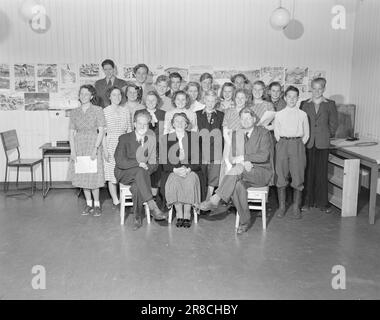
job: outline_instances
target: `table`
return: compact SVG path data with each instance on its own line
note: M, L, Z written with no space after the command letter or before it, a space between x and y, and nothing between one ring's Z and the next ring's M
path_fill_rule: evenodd
M42 191L43 197L44 199L47 195L50 189L53 188L52 183L51 162L51 158L70 158L71 152L70 146L68 141L58 141L56 146L52 146L52 144L50 143L46 143L41 146L40 149L42 149L42 157L43 161L42 164L45 168L45 158L49 159L48 160L49 168L49 180L46 185L46 189L45 186L45 181L43 176L42 181Z
M362 138L356 141L347 141L344 139L337 139L331 140L331 153L340 156L344 158L353 159L360 159L360 164L370 169L370 187L369 210L369 224L375 224L376 206L377 187L378 181L378 174L380 162L380 142L373 139L366 138ZM376 142L379 144L370 146L360 146L361 143L367 143L370 142Z

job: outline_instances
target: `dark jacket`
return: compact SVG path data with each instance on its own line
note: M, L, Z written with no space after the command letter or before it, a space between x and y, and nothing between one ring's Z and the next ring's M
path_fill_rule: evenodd
M157 142L157 144L159 140L159 136L162 136L163 134L164 125L165 115L166 112L162 110L156 108L155 115L158 121L154 126L150 122L149 129L151 129L156 134Z
M223 126L224 112L218 111L212 113L210 124L208 121L206 112L205 113L203 109L196 112L198 129L200 133L200 142L202 147L203 160L212 162L216 160L222 161L223 151ZM205 145L203 139L202 140L203 135L202 133L206 134L208 133L212 135L217 134L220 136L220 140L214 138L210 138L210 143L209 150L204 150ZM202 128L208 131L201 132ZM205 154L209 151L209 156ZM219 132L213 131L214 130L219 130ZM214 154L217 158L215 160ZM217 150L214 150L216 146Z
M185 153L185 158L183 161L179 161L179 143L175 133L172 133L161 136L159 146L159 162L162 167L160 189L163 200L165 197L165 188L166 182L169 176L173 171L174 168L179 168L183 166L189 168L198 175L200 181L201 191L201 199L204 199L206 191L206 180L203 174L202 167L202 157L201 146L199 142L199 135L195 132L186 132L185 136L183 139L183 146Z
M106 81L106 78L100 79L95 82L95 88L97 93L98 101L99 99L99 104L103 109L111 104L111 102L107 97L107 90L111 87L115 86L121 89L128 84L127 83L126 81L115 77L115 79L113 85L109 86ZM121 104L123 104L127 101L123 94L123 97L121 101Z
M338 126L338 115L336 106L335 101L327 99L321 102L317 113L315 112L315 108L314 104L311 99L301 102L300 109L307 113L309 122L310 130L310 137L306 145L307 148L311 148L314 146L319 149L325 149L329 148L330 144L330 138L334 137Z

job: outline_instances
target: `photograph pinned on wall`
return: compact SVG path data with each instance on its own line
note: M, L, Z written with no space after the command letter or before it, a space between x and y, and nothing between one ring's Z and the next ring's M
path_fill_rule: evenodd
M288 84L292 84L303 85L301 84L307 85L308 73L308 68L306 67L295 67L291 68L286 68L285 71L285 83Z
M224 85L223 84L227 82L231 82L231 77L239 72L236 70L220 70L220 69L213 72L214 83L218 84L220 87Z
M169 67L164 70L166 75L168 76L172 73L176 72L180 74L183 80L183 83L187 82L189 79L189 69L185 68L175 67Z
M60 81L61 87L72 87L77 85L77 72L76 65L72 63L66 63L64 64L60 64L59 69L60 77Z
M23 111L25 108L24 94L20 93L14 93L10 94L6 93L0 93L0 111Z
M299 98L297 103L298 107L302 101L310 98L310 93L308 89L308 85L302 84L286 84L284 88L284 93L290 85L294 86L294 87L298 88L299 92Z
M35 66L31 64L15 64L14 67L15 87L15 91L22 92L35 92L36 90L35 75Z
M188 70L189 74L189 81L195 82L199 82L200 78L200 76L204 73L211 73L209 74L213 75L213 67L211 66L190 66Z
M152 77L152 83L154 84L158 76L163 75L167 75L165 71L165 70L164 66L160 65L157 66L152 68L151 68L150 72ZM149 79L149 74L148 77ZM148 82L148 79L147 80Z
M47 78L56 78L58 73L58 71L57 64L38 64L37 67L37 75L38 77Z
M10 90L10 78L6 78L0 77L0 90Z
M48 110L49 108L49 93L24 93L25 103L25 110L28 111L35 111Z
M271 83L277 81L275 82L279 82L282 85L284 85L285 75L285 68L283 67L271 67L267 66L269 67L262 67L261 70L261 79L267 86Z
M80 86L85 85L90 85L95 86L95 82L99 79L95 78L97 79L80 79L80 83L79 81Z
M58 93L51 93L50 96L50 102L49 104L50 108L48 109L73 109L79 107L78 92L79 88L63 88L65 89L61 89Z
M133 72L134 65L123 65L121 68L121 78L127 81L133 81L135 80L135 76Z
M0 64L0 77L10 77L10 65L8 64Z
M81 64L79 68L79 73L81 78L99 78L100 76L100 71L99 64L95 63L90 63L86 64Z
M326 78L326 71L320 70L313 70L309 69L308 78L308 88L311 93L311 81L316 78L321 77Z
M54 79L40 79L42 80L38 80L38 92L47 93L54 92L54 93L58 92L58 81Z

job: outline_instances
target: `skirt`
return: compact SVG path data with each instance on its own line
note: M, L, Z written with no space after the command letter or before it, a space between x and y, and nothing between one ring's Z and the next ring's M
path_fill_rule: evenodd
M181 177L173 173L170 174L167 180L165 187L165 195L168 208L169 207L176 203L186 204L190 204L192 205L200 203L201 193L200 186L200 182L198 176L195 172L190 172L185 178Z

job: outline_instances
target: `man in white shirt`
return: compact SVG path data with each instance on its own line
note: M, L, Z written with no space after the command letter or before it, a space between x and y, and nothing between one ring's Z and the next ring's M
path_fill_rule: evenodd
M276 168L277 180L276 184L278 193L279 207L276 212L276 216L280 218L284 217L285 213L285 201L286 195L285 191L287 186L289 173L292 179L291 185L293 189L293 218L298 219L302 218L300 207L302 196L302 191L304 187L304 174L306 166L306 162L305 145L309 138L309 126L307 114L296 106L299 96L299 90L293 86L289 86L285 93L285 99L287 106L276 114L274 124L274 134L277 141L276 148Z

